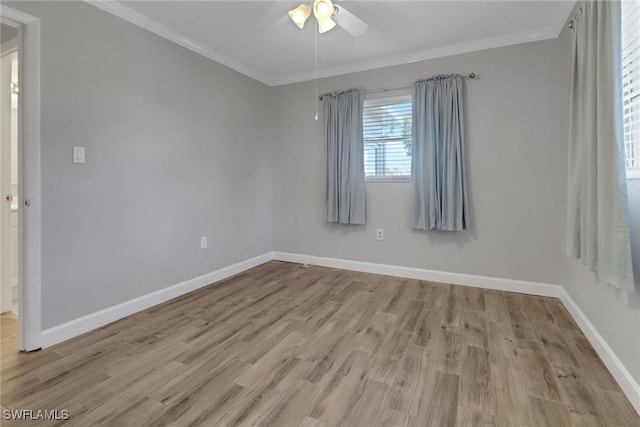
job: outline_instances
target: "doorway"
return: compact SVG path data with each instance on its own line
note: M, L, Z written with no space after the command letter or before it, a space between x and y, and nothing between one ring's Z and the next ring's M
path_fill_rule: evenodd
M41 164L40 151L41 123L40 80L41 24L39 18L8 6L4 5L0 9L0 23L17 29L18 37L15 43L18 54L18 68L19 84L17 88L18 96L18 191L19 203L17 207L18 226L19 264L18 286L19 290L18 305L19 318L17 324L17 350L31 351L59 342L53 327L47 335L42 329L41 316L41 283L42 279L41 268ZM0 192L0 207L8 203ZM1 347L4 351L7 346Z
M17 24L3 19L1 23L0 43L0 194L1 198L0 203L0 315L3 323L18 324L21 271L21 204L19 198L21 192L19 186L20 166L20 98L19 63L20 59L19 44L19 28ZM12 347L17 351L18 345L17 336Z

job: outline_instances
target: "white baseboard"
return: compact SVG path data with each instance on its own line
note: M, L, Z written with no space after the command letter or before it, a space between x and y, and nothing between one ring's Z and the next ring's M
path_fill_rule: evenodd
M377 274L446 283L559 298L563 303L618 383L636 410L640 415L640 386L611 348L562 286L524 281L398 266L280 252L270 252L215 271L140 297L42 331L40 343L43 348L56 344L153 306L237 274L272 260L314 265Z
M563 303L586 337L598 354L601 359L615 379L639 415L640 413L640 386L625 366L605 340L567 292L562 288L563 294L560 298Z
M598 354L636 410L640 415L640 386L612 349L562 286L532 282L447 272L340 259L279 252L273 252L273 259L283 261L385 275L461 285L559 298L567 309Z
M115 321L187 293L209 285L272 260L272 252L246 260L237 263L160 290L90 314L42 331L40 339L41 347L45 348L64 341Z
M283 261L356 271L377 274L460 285L544 296L561 297L564 293L562 286L541 283L466 274L445 272L441 271L366 262L323 257L319 257L280 252L273 252L273 259Z

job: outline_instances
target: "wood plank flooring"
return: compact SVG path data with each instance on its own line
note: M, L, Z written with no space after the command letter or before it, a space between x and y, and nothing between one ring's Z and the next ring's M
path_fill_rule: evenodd
M66 421L37 421L33 425L194 426L452 426L640 426L640 418L558 299L389 277L272 261L213 286L185 295L48 349L26 355L16 352L16 320L10 315L1 315L1 409L67 409L71 417ZM30 425L26 421L6 422L2 425Z

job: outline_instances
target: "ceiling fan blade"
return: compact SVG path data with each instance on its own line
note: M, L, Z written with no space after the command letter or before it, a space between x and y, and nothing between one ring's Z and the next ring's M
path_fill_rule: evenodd
M369 25L343 7L342 5L334 4L337 10L337 12L332 18L334 21L348 32L354 36L357 37L363 34L367 31L368 26Z

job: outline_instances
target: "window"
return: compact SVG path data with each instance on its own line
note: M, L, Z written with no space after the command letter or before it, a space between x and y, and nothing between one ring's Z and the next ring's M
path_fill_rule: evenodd
M640 2L634 1L622 1L622 74L623 102L624 137L627 173L627 177L640 177Z
M381 179L408 178L411 172L411 153L412 111L411 96L406 96L365 101L363 116L364 155L365 178L369 180Z

